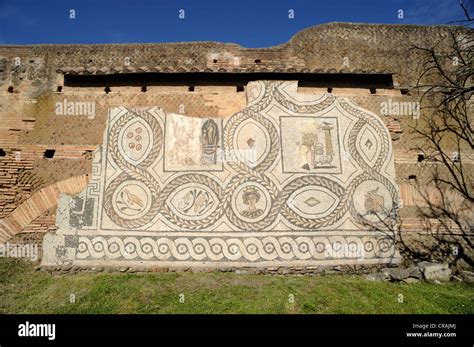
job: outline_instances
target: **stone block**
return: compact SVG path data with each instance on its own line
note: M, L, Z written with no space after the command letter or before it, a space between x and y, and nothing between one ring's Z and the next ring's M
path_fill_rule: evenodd
M410 284L419 283L420 281L419 279L410 277L411 278L407 278L403 279L403 282Z
M448 264L441 264L435 263L423 262L418 264L422 272L425 279L429 281L436 281L445 282L450 280L451 276L451 271L449 268Z
M407 269L409 273L409 277L411 278L415 278L420 280L424 277L423 276L421 269L417 266L412 266Z
M391 279L396 281L400 281L409 277L411 272L407 269L401 268L386 268L381 271L384 275L389 277Z
M474 283L474 272L466 270L461 270L459 274L460 274L462 281L466 282L467 283Z

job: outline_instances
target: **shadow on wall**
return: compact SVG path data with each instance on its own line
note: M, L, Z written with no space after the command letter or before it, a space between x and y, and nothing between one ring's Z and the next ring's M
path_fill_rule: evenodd
M270 72L266 73L131 73L99 75L82 75L64 74L64 85L71 87L136 86L194 86L198 85L205 86L240 86L247 85L249 81L264 80L285 80L292 81L297 80L300 87L310 87L327 88L328 86L342 88L359 88L372 89L376 88L385 89L393 88L393 81L392 74L374 74L330 73L287 73Z

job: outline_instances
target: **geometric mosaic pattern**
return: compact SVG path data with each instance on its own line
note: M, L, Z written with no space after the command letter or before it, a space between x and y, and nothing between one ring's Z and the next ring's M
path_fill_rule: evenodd
M327 95L303 95L296 92L297 82L257 81L247 85L248 107L227 118L194 118L173 114L165 114L159 107L144 109L130 109L119 107L110 109L103 144L94 154L93 177L86 190L74 197L62 196L58 209L58 232L45 235L43 265L72 264L86 265L195 266L225 267L229 266L314 265L395 262L399 257L395 249L391 225L397 213L399 194L394 178L393 154L389 132L379 117L358 107L346 98Z

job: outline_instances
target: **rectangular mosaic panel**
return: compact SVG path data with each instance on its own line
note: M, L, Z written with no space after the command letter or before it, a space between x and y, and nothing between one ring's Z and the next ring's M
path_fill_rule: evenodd
M280 117L280 124L282 141L285 145L282 148L282 168L284 173L341 173L341 156L339 144L337 117L321 117L316 119L313 117Z

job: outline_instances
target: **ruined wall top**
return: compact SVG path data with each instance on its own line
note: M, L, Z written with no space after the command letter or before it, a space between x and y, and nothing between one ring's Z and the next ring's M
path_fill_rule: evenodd
M211 42L161 43L153 44L96 44L9 46L0 46L0 63L4 81L15 68L11 58L18 57L29 59L35 56L38 69L43 69L42 75L51 78L53 73L82 74L108 74L142 72L254 72L349 73L386 73L393 74L395 88L412 85L416 82L419 68L413 46L431 47L453 35L473 35L472 29L450 26L433 26L339 23L329 23L311 27L299 32L286 43L268 48L247 48L234 44Z

